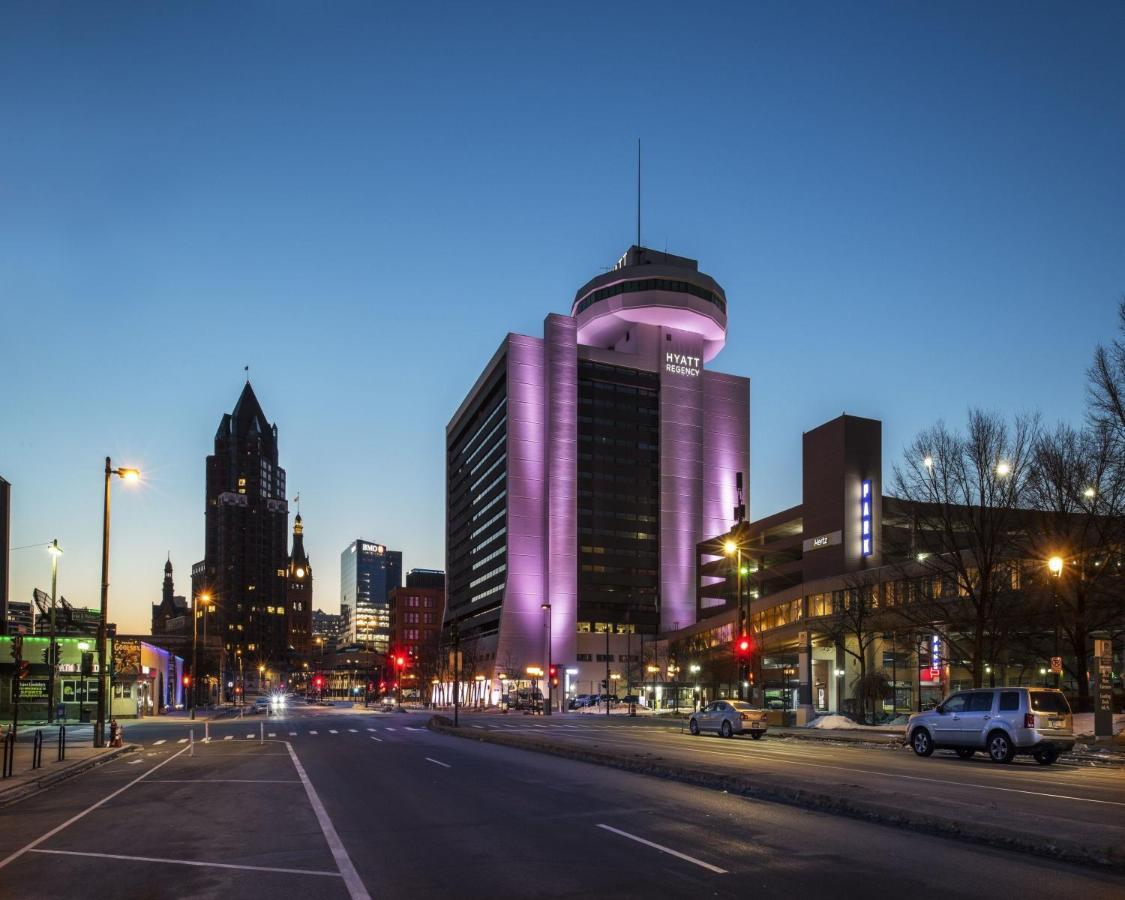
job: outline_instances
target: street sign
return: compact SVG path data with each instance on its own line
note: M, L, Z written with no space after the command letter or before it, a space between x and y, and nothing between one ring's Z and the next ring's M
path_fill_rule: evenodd
M1051 672L1054 674L1062 674L1063 668L1063 661L1061 657L1056 656L1051 658Z

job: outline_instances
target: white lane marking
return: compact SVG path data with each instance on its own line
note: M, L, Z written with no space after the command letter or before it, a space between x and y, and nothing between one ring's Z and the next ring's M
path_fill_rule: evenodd
M430 762L446 768L451 768L451 765L429 757L424 758Z
M276 737L276 733L272 732L267 733L267 738L274 738Z
M478 729L484 729L484 726L477 724L473 724L472 727Z
M728 871L675 850L605 824L597 824L596 827L606 830L686 861L693 863L717 874L727 874Z
M200 783L252 783L275 784L300 784L300 780L264 779L232 779L216 778L214 779L150 779L147 783L155 784L174 783L199 784Z
M357 729L352 728L348 728L350 729L347 729L349 733L357 733Z
M371 736L371 740L378 742L383 742L383 739L380 738L375 736Z
M418 731L422 730L422 729L410 726L406 726L406 730L411 731Z
M329 733L332 734L338 734L338 730L333 729L329 729Z
M246 736L247 739L252 739L254 736L254 734L252 733L247 733Z
M395 731L396 729L395 727L391 726L387 726L384 730L391 731Z
M317 735L319 731L315 730L311 730L310 729L309 734L313 735Z
M289 736L297 736L297 732L293 731L289 731Z
M228 736L224 736L223 741L228 741L233 740L233 735L226 735Z
M161 740L156 740L153 744L153 746L158 746L164 744L166 741L166 739L159 739Z
M70 818L0 861L0 869L52 837L93 811L119 795L149 775L189 750L189 745L181 749L128 783Z
M270 867L211 862L102 853L49 849L37 849L30 851L36 853L123 860L164 864L175 864L198 867L231 869L278 873L312 875L332 877L343 877L341 873L335 872L302 869Z
M373 732L377 729L371 728L370 727L365 729L368 732Z
M351 861L323 805L290 742L285 743L296 770L304 786L308 797L337 865L352 900L370 900L370 897Z
M129 761L125 764L130 765L134 765L142 763L144 761L141 759L137 759Z
M182 738L177 741L178 744L182 744L187 743L188 739L189 738Z

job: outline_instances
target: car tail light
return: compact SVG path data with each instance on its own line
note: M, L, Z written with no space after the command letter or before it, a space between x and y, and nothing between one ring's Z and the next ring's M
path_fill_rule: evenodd
M1030 729L1035 728L1035 715L1032 713L1026 713L1024 719L1024 727Z

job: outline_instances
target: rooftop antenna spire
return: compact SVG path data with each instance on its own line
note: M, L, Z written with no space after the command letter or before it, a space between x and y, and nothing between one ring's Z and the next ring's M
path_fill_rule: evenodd
M641 141L639 137L637 140L637 181L636 204L636 220L637 234L636 243L639 248L641 245Z
M300 516L300 491L295 496L295 501L297 509L297 515Z
M245 364L244 369L246 380L248 384L250 380L249 377L249 366Z

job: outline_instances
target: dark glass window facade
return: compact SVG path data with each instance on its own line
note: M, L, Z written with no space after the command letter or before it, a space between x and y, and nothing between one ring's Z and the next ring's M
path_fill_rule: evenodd
M726 301L721 295L704 287L685 281L657 278L645 279L621 282L595 291L583 298L574 309L574 315L578 315L597 302L626 293L658 290L679 293L686 293L700 298L712 304L725 314L726 310Z
M505 361L501 361L477 395L473 408L447 436L447 505L448 601L446 620L457 620L462 639L494 634L498 631L507 571L507 410Z
M632 625L638 633L656 633L659 621L659 382L658 374L580 359L578 390L578 620Z

